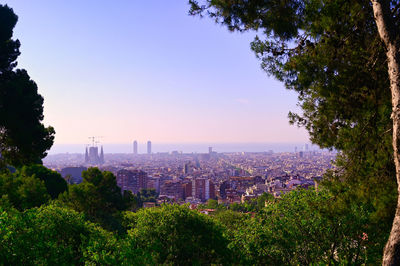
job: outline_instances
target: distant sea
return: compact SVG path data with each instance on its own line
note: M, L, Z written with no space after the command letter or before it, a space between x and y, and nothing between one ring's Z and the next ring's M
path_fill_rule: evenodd
M165 152L169 152L176 151L186 153L207 153L210 146L214 152L267 152L271 150L274 152L294 152L296 146L298 151L303 151L306 143L162 143L152 142L152 153ZM48 154L71 153L84 153L86 145L84 144L54 144ZM105 153L133 153L133 143L119 144L113 144L104 143L102 144ZM138 154L147 153L147 147L146 143L138 143ZM318 146L308 143L308 151L320 150Z

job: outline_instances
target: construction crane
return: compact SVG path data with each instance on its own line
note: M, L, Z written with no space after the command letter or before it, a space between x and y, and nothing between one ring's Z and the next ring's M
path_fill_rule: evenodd
M100 143L97 139L103 138L103 136L90 136L92 137L87 137L91 140L92 144L93 147L99 143Z

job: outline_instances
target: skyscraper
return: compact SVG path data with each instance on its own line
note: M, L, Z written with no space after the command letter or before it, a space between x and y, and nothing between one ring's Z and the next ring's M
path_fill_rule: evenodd
M147 153L150 154L152 153L151 146L151 141L148 141L147 144Z
M304 147L304 152L308 152L308 144L305 144Z
M138 144L136 140L133 142L133 154L136 155L138 154Z

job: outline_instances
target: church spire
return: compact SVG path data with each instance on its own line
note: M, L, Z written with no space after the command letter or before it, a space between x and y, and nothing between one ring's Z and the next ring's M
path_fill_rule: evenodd
M89 161L88 149L86 146L85 159L85 163L88 163Z

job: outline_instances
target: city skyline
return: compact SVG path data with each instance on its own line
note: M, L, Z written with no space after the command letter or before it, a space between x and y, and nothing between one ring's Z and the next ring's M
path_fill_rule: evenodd
M0 5L0 207L1 262L7 265L74 265L78 264L149 265L400 265L400 192L400 153L400 0L340 1L233 0L137 1L96 1L4 0Z
M173 143L151 142L151 149L152 153L180 152L187 153L210 153L210 147L212 148L212 152L219 152L217 153L226 152L268 152L272 150L274 152L296 152L305 150L305 145L308 145L308 150L321 150L317 145L312 145L310 142L304 143L299 142L295 143L254 143L249 142L237 143L212 143L208 142L196 143ZM148 154L147 146L149 141L136 141L137 145L137 153L133 152L135 151L133 142L127 143L100 143L104 148L104 153L114 153L137 154ZM49 155L64 153L83 153L88 144L55 144L53 148L49 151Z
M84 143L86 138L96 132L107 137L106 143L130 143L134 135L139 139L151 139L156 142L305 142L309 140L306 131L289 125L287 115L289 111L298 112L296 93L285 90L281 83L268 77L260 68L260 63L249 48L255 34L230 33L210 21L188 16L188 3L166 3L162 1L134 3L126 1L115 3L103 3L99 5L93 1L80 1L61 2L8 0L4 3L12 7L19 18L14 34L22 43L18 67L27 69L45 100L45 124L54 126L56 132L55 145L64 144ZM145 21L146 14L151 14L154 20Z

